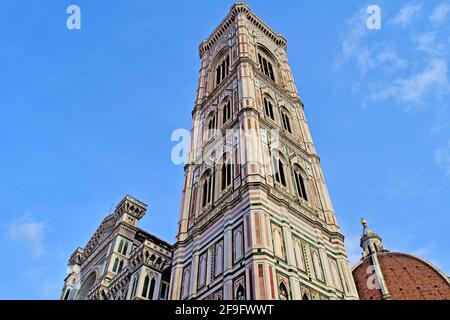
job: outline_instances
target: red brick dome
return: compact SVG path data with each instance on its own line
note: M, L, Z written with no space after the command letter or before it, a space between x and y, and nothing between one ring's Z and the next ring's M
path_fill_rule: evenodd
M378 252L376 255L390 298L394 300L450 300L450 283L448 278L432 265L426 261L417 257L405 253ZM380 300L384 298L381 290L374 288L370 289L370 283L374 276L373 259L373 254L366 257L358 264L353 269L353 275L359 296L361 300Z

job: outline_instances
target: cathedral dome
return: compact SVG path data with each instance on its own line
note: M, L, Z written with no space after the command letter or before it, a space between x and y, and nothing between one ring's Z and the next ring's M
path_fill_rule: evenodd
M450 286L449 279L436 268L428 262L420 258L408 254L392 252L377 252L365 258L353 268L353 275L359 296L361 300L379 300L383 299L404 300L446 300L450 299ZM374 264L378 263L383 283L378 286L375 285L376 277L376 269ZM374 262L373 255L376 255L376 262Z

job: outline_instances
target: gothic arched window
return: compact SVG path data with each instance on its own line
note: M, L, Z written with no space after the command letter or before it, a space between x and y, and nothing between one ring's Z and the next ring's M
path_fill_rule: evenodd
M212 139L215 136L217 127L217 118L215 113L211 115L210 115L207 121L207 137L208 141Z
M150 282L150 286L149 293L147 297L149 298L147 299L153 300L154 291L156 282L154 278L152 278L152 280Z
M142 296L145 298L147 298L147 295L149 283L150 280L149 275L146 275L144 281L142 292Z
M212 202L214 194L214 186L215 182L214 175L210 173L205 177L203 182L202 197L202 206L204 207L208 204Z
M124 242L125 241L121 240L120 241L118 249L118 252L121 253L122 253Z
M227 155L229 154L224 153L223 158L222 157L223 161L221 172L221 184L222 190L223 190L232 184L232 178L233 168L231 156Z
M225 103L223 107L222 122L224 124L230 119L231 115L231 101L229 98L226 103Z
M262 53L258 53L258 60L260 67L261 71L272 80L275 81L275 76L273 67L272 63L268 57L264 54Z
M235 296L235 300L245 300L245 295L244 286L243 288L242 284L239 284L238 288L237 288Z
M215 248L214 271L214 275L215 277L219 276L222 272L223 268L223 245L222 241L218 243L217 243Z
M125 242L125 244L122 252L125 256L127 254L128 246L128 242Z
M289 300L289 296L288 291L284 283L285 282L281 282L279 288L280 296L280 300Z
M309 300L309 298L307 294L305 292L302 297L302 300Z
M273 108L272 101L265 97L263 98L264 108L264 112L266 116L273 120L275 120Z
M117 257L114 261L114 262L112 270L114 272L116 272L118 267L119 261L119 260Z
M70 293L70 289L67 289L67 291L65 293L63 300L68 300L68 298Z
M284 165L280 158L274 156L273 158L273 162L275 177L276 182L280 183L281 184L285 187L287 187L285 172Z
M123 268L124 264L124 260L120 260L119 267L118 266L118 271L116 272L120 272Z
M133 279L131 293L130 299L132 299L136 294L137 286L138 276L135 276Z
M316 250L313 250L312 253L312 258L317 279L322 280L323 280L323 273L321 265L319 256Z
M227 55L217 64L215 72L216 72L216 85L219 85L225 78L229 73L230 60L229 55Z
M290 133L292 133L292 131L290 123L290 119L287 113L288 112L283 111L281 112L283 128L289 132Z
M207 259L207 255L206 253L202 255L201 254L199 261L198 283L198 288L200 288L204 286L206 282L206 275Z
M236 262L240 260L243 256L243 236L242 225L233 231L233 242L234 244L233 248L234 258L234 262Z
M305 200L307 201L308 199L306 190L303 176L299 169L295 169L294 171L294 175L296 186L297 191L299 196Z
M186 267L183 273L182 291L182 295L181 298L183 299L189 296L190 288L190 267Z
M341 291L343 290L342 285L339 274L336 262L335 261L330 259L329 262L331 270L331 275L333 280L334 286L337 290Z
M297 265L298 268L304 271L305 270L305 266L303 252L302 246L300 240L296 239L294 241L294 249Z
M276 256L282 259L284 259L284 255L283 240L282 232L279 227L277 227L275 226L272 231L273 235L273 238L274 252Z

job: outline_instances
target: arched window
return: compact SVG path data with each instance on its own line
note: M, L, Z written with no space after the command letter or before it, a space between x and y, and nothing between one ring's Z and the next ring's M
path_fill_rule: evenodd
M273 120L275 120L273 109L273 106L271 101L265 97L263 99L264 107L264 111L266 116Z
M149 283L150 280L149 275L146 275L144 281L142 292L142 296L145 298L147 298L147 295Z
M239 284L238 288L237 288L235 296L235 300L245 300L245 295L244 286L243 288L242 284Z
M86 278L81 286L81 287L77 294L76 299L77 300L87 300L89 292L92 288L94 285L96 281L96 274L97 273L93 272Z
M288 291L284 283L285 282L281 282L279 288L280 296L280 300L289 300L289 296Z
M305 266L303 253L302 246L300 240L296 239L294 241L294 248L297 265L298 268L304 271L305 271Z
M70 289L67 289L64 296L63 300L68 300L69 295L70 293Z
M233 236L234 250L233 249L234 255L234 262L236 262L240 260L243 256L243 237L242 226L240 226L233 232Z
M124 242L125 241L121 240L120 241L118 249L118 252L121 253L122 253Z
M207 135L208 141L212 139L215 136L217 127L217 118L215 112L213 115L209 117L207 124Z
M294 169L294 174L297 192L300 197L307 201L308 199L304 181L303 176L300 171L301 170L296 169L295 171Z
M304 292L302 299L303 300L309 300L309 298L307 294L305 293Z
M120 260L119 267L118 268L118 272L119 272L123 269L124 261L125 260Z
M136 294L137 286L138 276L134 277L132 286L130 299L132 299Z
M196 212L197 196L197 188L196 185L193 189L192 194L191 206L190 215L189 215L190 217L194 216Z
M114 261L113 267L112 271L115 272L117 272L117 268L119 263L119 259L117 257Z
M206 264L207 262L206 253L202 255L201 254L199 264L198 283L198 288L200 288L204 286L206 282Z
M221 172L221 182L222 190L223 190L232 184L232 178L233 168L231 156L228 156L225 152L223 155L223 162Z
M229 98L225 104L224 103L223 110L223 118L222 116L223 124L224 124L230 119L231 115L231 101Z
M284 165L282 161L277 157L273 157L273 162L275 177L276 182L280 183L281 184L286 187L287 187L286 179L285 174Z
M281 231L278 227L274 227L272 231L273 235L273 238L274 252L276 256L282 259L284 259L284 255L283 240Z
M225 78L229 73L229 69L230 61L229 55L228 55L222 59L218 64L216 68L216 85L219 85Z
M190 289L189 284L190 286L190 269L189 267L185 269L183 274L182 293L182 299L188 297Z
M152 280L150 282L150 288L148 296L148 299L153 300L154 291L155 287L155 284L156 282L154 278L152 278Z
M337 265L335 261L330 259L329 262L331 270L332 279L333 279L334 286L337 290L341 291L343 290L342 285L337 267Z
M283 128L289 132L290 133L292 133L289 117L285 111L283 111L281 112Z
M258 53L258 63L259 61L261 71L272 80L275 81L275 78L273 66L272 64L269 60L264 54L260 53Z
M215 277L219 276L222 272L223 268L223 244L222 242L218 242L220 243L216 244L215 253L215 261L214 273Z
M126 255L127 254L128 246L128 242L125 242L124 247L122 253L122 254Z
M319 256L316 250L315 249L312 253L312 257L317 279L322 280L323 280L323 273L321 265Z
M213 201L214 191L214 186L215 182L214 175L210 174L204 179L203 184L202 207L203 206L204 207L208 204L209 204Z

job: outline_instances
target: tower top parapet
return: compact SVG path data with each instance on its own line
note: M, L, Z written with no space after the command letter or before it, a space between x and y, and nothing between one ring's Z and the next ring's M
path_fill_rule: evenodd
M245 2L235 2L231 7L229 12L227 16L223 19L213 32L208 36L208 38L202 41L199 46L199 51L200 57L211 48L221 37L228 29L232 24L238 14L245 14L251 23L252 23L263 33L278 45L286 49L287 47L287 41L285 37L277 33L260 19L259 17L252 12L250 6Z
M122 215L126 214L135 218L139 220L146 214L148 206L144 203L129 195L126 195L119 203L116 207L114 213L117 217L124 216Z

